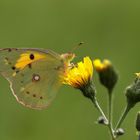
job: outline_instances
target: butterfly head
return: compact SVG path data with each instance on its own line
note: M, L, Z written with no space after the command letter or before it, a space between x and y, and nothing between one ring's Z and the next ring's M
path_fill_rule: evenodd
M62 60L63 60L68 63L69 63L75 58L75 54L73 53L66 53L61 55Z

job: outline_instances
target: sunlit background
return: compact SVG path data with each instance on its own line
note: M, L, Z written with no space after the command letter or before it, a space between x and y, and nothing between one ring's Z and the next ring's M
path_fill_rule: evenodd
M75 51L77 56L74 62L80 61L85 56L89 56L93 59L97 58L106 58L110 59L118 70L119 76L120 74L119 81L114 92L114 125L115 125L125 105L125 98L124 91L125 87L131 83L135 77L134 73L140 71L140 0L127 1L117 0L118 1L110 0L21 0L23 1L15 0L0 0L0 48L12 47L23 48L48 48L58 53L63 53L71 51L71 49L81 41L86 43ZM99 114L88 99L84 98L79 91L67 86L63 86L59 91L57 97L48 109L41 111L37 111L26 108L19 104L17 102L11 92L7 81L1 76L0 79L0 139L3 140L70 140L108 140L109 138L108 130L106 128L96 124ZM140 104L138 104L129 114L122 126L125 130L126 134L119 139L122 140L137 139L135 125L135 121L136 112L139 111ZM94 82L98 91L97 96L99 101L105 112L107 112L106 105L107 107L107 94L105 88L100 85L98 80L98 76L96 72L94 72Z

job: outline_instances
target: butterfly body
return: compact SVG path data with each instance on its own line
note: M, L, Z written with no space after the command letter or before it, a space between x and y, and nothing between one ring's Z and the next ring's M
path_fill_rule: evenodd
M5 48L0 50L0 73L9 81L11 89L13 94L16 98L18 102L27 107L35 109L42 109L47 107L54 98L56 94L58 89L61 85L63 80L63 76L65 75L65 71L67 70L70 65L70 61L74 58L75 55L71 53L64 54L60 55L50 50L38 49L21 49L9 48Z

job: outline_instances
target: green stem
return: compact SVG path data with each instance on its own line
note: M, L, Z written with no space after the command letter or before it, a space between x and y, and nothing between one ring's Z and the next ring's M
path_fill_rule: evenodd
M107 125L110 131L112 140L115 140L115 136L112 128L112 122L110 123L111 125L109 125L108 120L106 116L100 106L96 98L95 97L93 101L92 99L92 101L96 108L105 119L107 123Z
M109 121L109 125L112 125L112 94L109 94L109 102L108 106L109 104L108 109L108 113Z
M112 93L109 92L109 97L108 110L108 114L109 120L108 118L109 122L108 125L112 139L115 139L114 131L112 125Z
M115 131L120 127L126 117L128 113L132 107L133 106L128 103L124 110L124 111L121 116L115 128Z
M93 101L92 99L92 101L96 108L105 119L108 124L108 120L106 116L100 106L96 98L95 97Z

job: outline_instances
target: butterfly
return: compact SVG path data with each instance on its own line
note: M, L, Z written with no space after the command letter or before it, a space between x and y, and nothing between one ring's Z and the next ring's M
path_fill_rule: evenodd
M48 107L48 106L54 98L57 92L59 87L62 85L62 81L67 69L71 66L70 61L75 57L75 53L70 53L62 54L60 55L50 50L40 49L26 49L6 48L2 48L4 49L0 49L0 72L2 76L3 76L9 81L12 92L15 97L19 103L27 107L34 109L43 109Z

